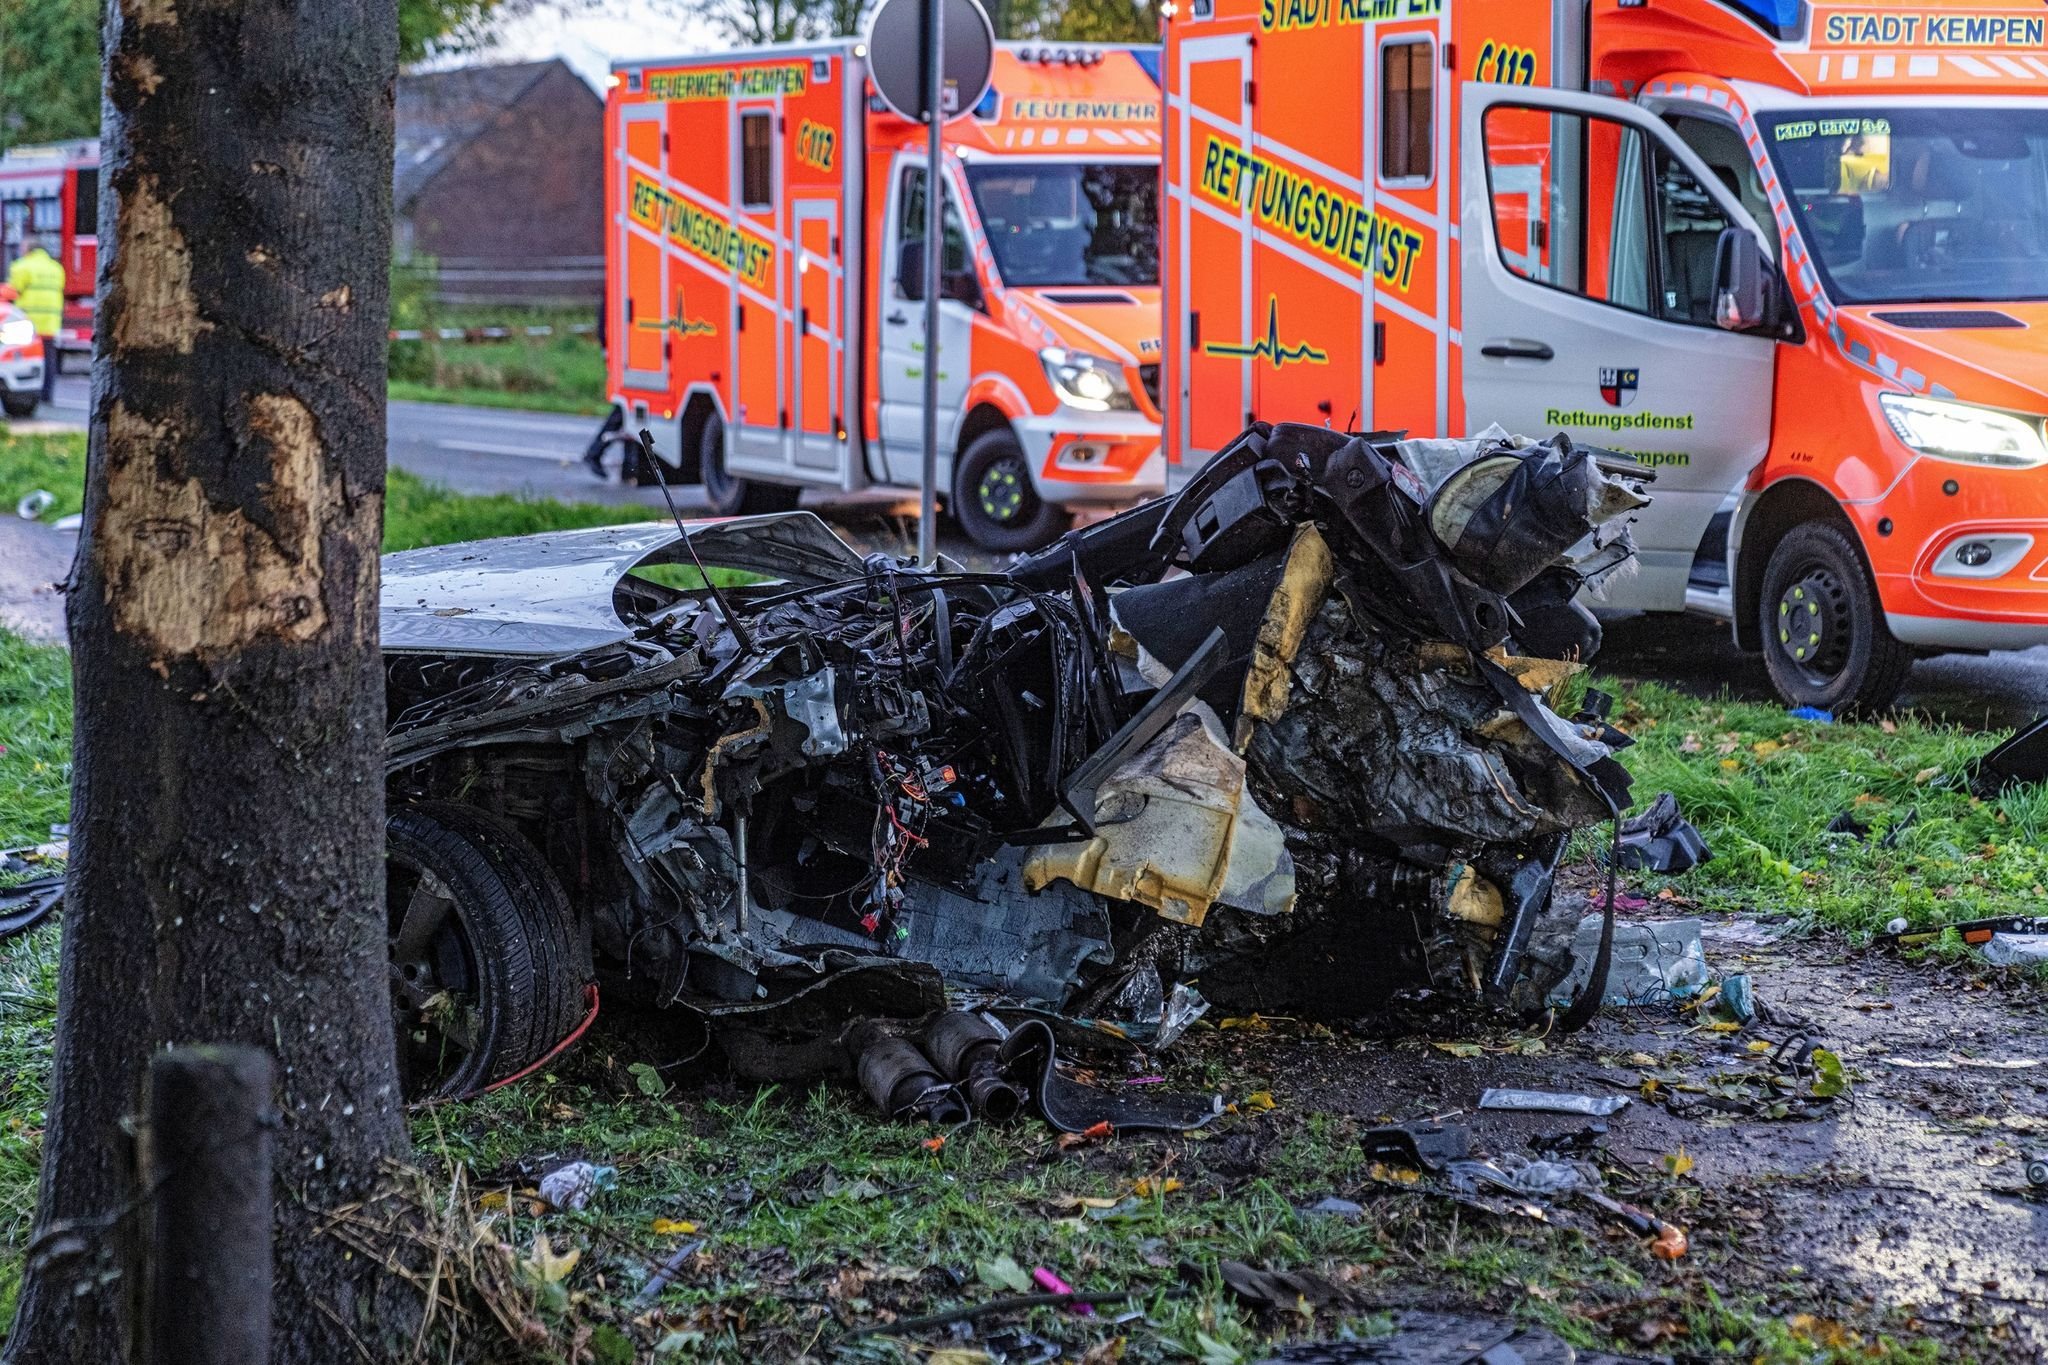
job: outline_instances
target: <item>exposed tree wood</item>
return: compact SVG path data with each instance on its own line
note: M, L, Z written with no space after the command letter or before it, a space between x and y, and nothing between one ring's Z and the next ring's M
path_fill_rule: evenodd
M259 1048L199 1046L158 1054L148 1067L145 1121L139 1134L141 1187L149 1192L142 1360L148 1365L259 1365L270 1358L271 1325L273 1068L269 1056Z
M148 1222L128 1130L149 1059L166 1047L204 1041L256 1045L277 1058L275 1361L358 1359L350 1334L376 1339L374 1268L322 1232L320 1213L365 1196L404 1141L388 1011L383 920L382 679L376 652L378 557L384 483L384 381L396 0L115 0L107 6L100 297L86 513L69 606L76 690L73 851L38 1239L5 1358L11 1365L124 1360L134 1333L136 1228Z

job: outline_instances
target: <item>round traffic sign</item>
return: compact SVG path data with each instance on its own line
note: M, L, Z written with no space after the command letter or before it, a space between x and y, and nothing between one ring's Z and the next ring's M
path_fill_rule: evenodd
M870 21L867 39L869 73L882 100L894 113L917 122L925 122L928 99L925 61L927 0L883 0ZM942 116L949 121L970 112L985 95L991 81L995 38L990 18L978 0L939 0L943 6Z

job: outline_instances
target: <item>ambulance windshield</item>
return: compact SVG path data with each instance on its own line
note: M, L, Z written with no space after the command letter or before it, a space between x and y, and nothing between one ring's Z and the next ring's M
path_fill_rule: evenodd
M1153 285L1158 282L1157 164L1002 163L982 162L966 167L975 206L1003 282L1009 286Z
M1763 119L1763 133L1782 181L1789 186L1803 237L1817 259L1828 292L1839 304L2037 300L2048 298L2048 108L1894 108L1785 113Z

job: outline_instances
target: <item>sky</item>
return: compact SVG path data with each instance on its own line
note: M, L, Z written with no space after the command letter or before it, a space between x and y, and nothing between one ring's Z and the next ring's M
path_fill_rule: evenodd
M708 23L680 15L674 6L658 0L568 0L568 4L543 0L529 12L502 23L493 39L476 52L466 54L447 64L494 63L561 57L600 92L614 58L656 56L708 50L720 45L719 35Z

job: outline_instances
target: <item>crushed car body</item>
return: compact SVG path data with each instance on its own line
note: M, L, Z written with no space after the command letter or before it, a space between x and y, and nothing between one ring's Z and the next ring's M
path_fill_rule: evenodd
M1204 1006L1359 1015L1406 991L1533 1010L1570 965L1529 951L1570 833L1612 818L1628 801L1614 733L1595 713L1560 714L1579 651L1598 635L1577 594L1629 565L1628 516L1647 501L1648 472L1615 453L1488 434L1462 443L1256 424L1174 496L1119 514L992 573L858 555L810 513L547 534L393 554L384 565L394 1007L412 1093L464 1094L525 1070L572 1032L598 995L694 1011L742 1068L782 1075L840 1058L853 1024L970 1009L1102 1024L1144 1046L1168 1043ZM903 1073L862 1062L892 1094Z

